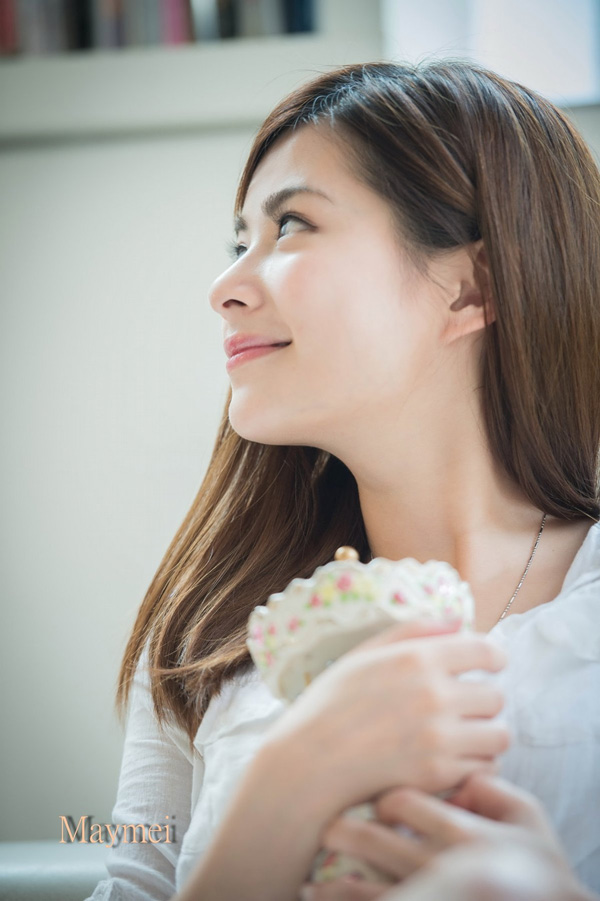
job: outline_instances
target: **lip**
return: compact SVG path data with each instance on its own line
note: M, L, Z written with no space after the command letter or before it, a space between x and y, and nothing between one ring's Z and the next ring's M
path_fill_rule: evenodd
M240 349L239 351L230 356L226 363L226 368L228 372L239 365L256 358L282 349L288 346L289 342L281 343L266 345L256 345Z
M280 346L291 342L274 339L270 336L237 334L231 336L224 341L224 349L228 359L241 352L250 348Z

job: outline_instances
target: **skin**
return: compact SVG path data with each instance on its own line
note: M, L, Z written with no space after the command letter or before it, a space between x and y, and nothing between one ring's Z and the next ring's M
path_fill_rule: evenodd
M339 817L329 826L324 836L324 847L359 855L381 869L398 883L394 888L365 881L351 882L340 880L328 884L303 886L301 901L362 901L373 898L382 901L427 901L434 898L461 901L593 901L598 897L579 884L570 871L559 842L538 802L531 795L494 776L477 773L467 779L449 803L414 789L401 788L384 793L376 804L377 823L365 823ZM397 833L390 826L407 826L413 831L411 835Z
M232 426L243 438L264 443L312 445L336 454L356 477L367 534L374 557L447 560L470 583L476 602L478 631L493 628L521 578L543 515L497 467L488 448L479 404L478 365L484 331L484 303L494 319L485 249L481 241L434 257L424 275L411 264L395 233L388 204L356 178L333 134L323 126L304 126L276 143L256 168L242 211L247 226L239 233L240 256L211 286L209 297L213 309L223 317L224 333L261 334L291 345L243 364L229 372L233 393L229 414ZM592 522L565 522L549 516L535 559L511 612L520 612L553 599ZM280 224L262 214L261 203L267 195L297 182L325 192L330 199L299 193L282 205L281 214L293 213L304 221L289 219Z

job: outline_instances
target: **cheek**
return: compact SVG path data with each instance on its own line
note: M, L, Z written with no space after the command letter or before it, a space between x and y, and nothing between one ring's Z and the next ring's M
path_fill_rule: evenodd
M290 256L272 275L270 283L279 315L294 344L294 356L305 369L304 378L322 367L332 367L331 355L336 353L347 334L349 323L347 319L347 303L348 285L337 267L332 266L330 260L314 254L299 254L294 257Z
M310 356L314 365L327 374L342 370L350 379L373 379L384 369L390 378L394 372L401 373L420 344L424 331L415 303L396 272L389 272L389 260L349 251L333 266L330 259L314 258L305 265L288 266L279 285L282 316L289 326L300 358L307 361Z
M377 274L373 274L376 268L369 265L350 249L342 254L321 253L301 254L289 258L272 273L271 284L282 315L290 324L298 338L309 340L320 338L336 342L342 337L352 340L351 330L374 327L385 316L384 307L376 302L382 291Z
M268 282L280 320L293 343L289 358L280 372L281 378L269 388L273 408L282 403L312 416L331 417L357 407L372 406L376 398L385 405L398 404L417 382L428 359L434 330L427 314L431 307L419 293L420 287L399 269L389 248L355 243L333 253L329 248L309 253L304 249L296 254L285 254L272 262L268 276Z

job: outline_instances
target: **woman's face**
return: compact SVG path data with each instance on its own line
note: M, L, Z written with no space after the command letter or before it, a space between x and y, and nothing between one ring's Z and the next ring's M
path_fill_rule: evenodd
M400 415L405 401L415 391L435 358L444 321L438 288L408 265L394 231L389 205L353 176L338 144L320 128L305 125L275 144L261 161L251 181L239 224L237 258L210 288L210 305L223 317L224 338L252 339L267 345L286 345L230 357L227 366L233 392L229 415L232 428L245 439L268 444L296 444L320 447L342 456L344 442L355 440L360 431ZM278 192L287 192L278 202Z

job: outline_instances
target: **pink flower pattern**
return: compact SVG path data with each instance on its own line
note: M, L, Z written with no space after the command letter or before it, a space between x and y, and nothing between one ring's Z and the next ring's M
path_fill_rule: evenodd
M446 577L440 576L434 582L419 580L421 589L431 598L442 615L448 616L461 609L456 597L456 590ZM339 577L332 576L323 583L329 596L334 586L340 593L339 600L344 602L364 600L373 601L376 595L369 591L368 579L364 585L359 579L356 583L352 573L342 573ZM250 634L252 639L261 646L260 659L261 664L265 669L271 667L277 659L280 641L276 623L267 623L253 626ZM282 626L281 633L294 633L305 625L305 620L294 614ZM316 608L331 607L332 599L326 599L316 590L306 604L306 608ZM401 590L396 590L391 596L391 602L400 605L410 605L410 597ZM335 860L338 855L333 851L326 864Z

